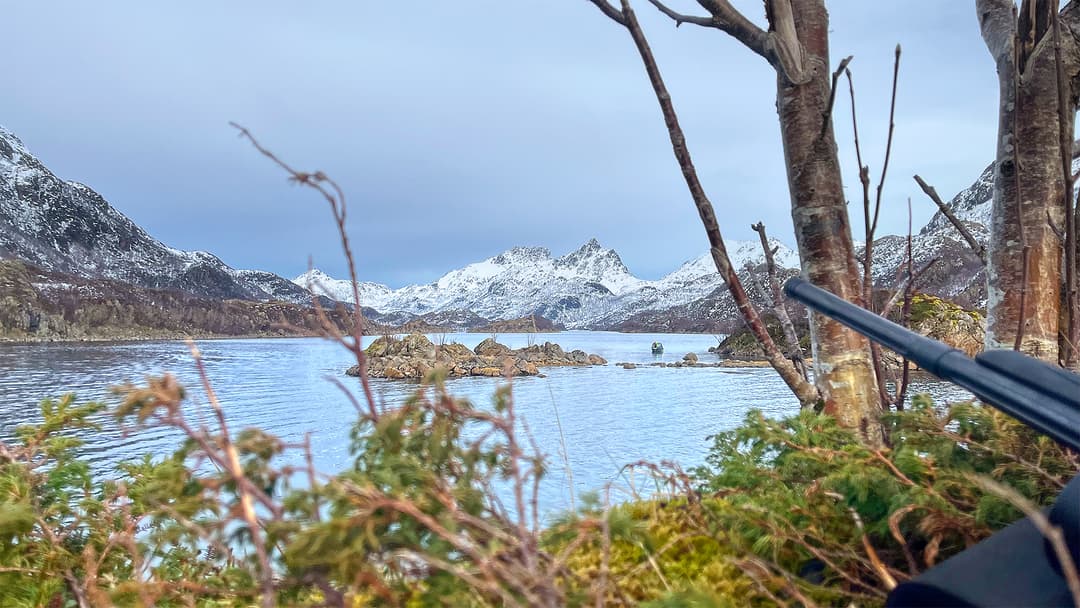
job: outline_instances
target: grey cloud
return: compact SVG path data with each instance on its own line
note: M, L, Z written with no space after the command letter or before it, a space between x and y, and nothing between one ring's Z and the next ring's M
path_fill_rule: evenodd
M241 121L284 158L302 169L323 169L337 179L349 194L352 230L366 278L397 285L435 280L442 272L517 245L542 245L562 254L593 236L616 249L639 276L656 277L705 250L706 242L675 163L655 101L628 36L583 0L432 2L326 2L300 10L291 2L90 3L69 0L15 4L6 8L9 94L0 100L0 122L13 129L59 175L88 183L159 238L174 246L212 250L232 265L263 268L289 276L305 271L309 255L331 275L345 272L328 213L313 194L285 184L284 175L236 138L226 122ZM891 233L906 230L906 198L912 195L918 226L931 214L909 176L918 171L948 194L970 184L993 155L996 80L969 3L920 0L902 3L832 0L834 60L853 53L864 152L876 176L884 142L893 45L904 43L898 125L883 228ZM775 235L791 243L788 197L774 105L774 77L766 63L717 31L672 26L642 1L639 9L682 116L692 150L729 238L754 239L748 224L763 219ZM837 130L850 195L859 196L846 96L837 103ZM737 3L760 22L760 1Z

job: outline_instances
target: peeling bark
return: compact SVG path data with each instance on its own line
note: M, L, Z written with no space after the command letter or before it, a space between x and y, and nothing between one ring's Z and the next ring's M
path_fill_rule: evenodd
M1056 0L1024 0L1018 15L1012 0L976 0L977 11L984 40L996 64L999 82L999 118L988 261L988 310L986 348L1009 348L1018 342L1023 352L1051 362L1057 362L1062 329L1063 239L1054 226L1066 226L1066 183L1061 159L1072 152L1064 148L1063 132L1071 143L1076 109L1076 81L1080 76L1080 52L1075 33L1080 27L1080 13L1074 0L1061 11L1061 64L1066 78L1068 111L1059 116L1058 66L1051 31Z
M828 16L823 0L793 0L791 4L796 16L796 30L813 78L804 84L797 84L778 73L777 104L789 184L793 222L805 279L850 302L863 306L861 289L833 129L820 127L828 116L831 93L828 38ZM868 340L828 317L813 313L810 318L815 375L827 412L836 417L841 424L859 431L864 442L870 445L881 445L883 438L879 420L880 400Z

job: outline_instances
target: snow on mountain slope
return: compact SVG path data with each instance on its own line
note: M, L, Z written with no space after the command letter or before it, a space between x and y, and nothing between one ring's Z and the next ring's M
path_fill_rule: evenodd
M86 185L58 178L9 130L0 125L0 257L17 258L43 268L89 278L115 279L142 287L179 290L206 297L263 300L275 299L303 303L309 302L307 293L282 277L267 272L232 269L210 253L181 251L162 244L114 208L97 193Z
M469 310L487 319L502 320L536 314L571 327L609 326L645 310L661 310L702 298L723 284L708 254L687 262L670 274L656 281L642 280L632 275L615 251L601 246L595 238L576 250L555 259L548 249L537 247L516 247L490 258L447 273L432 284L407 286L396 290L374 283L360 284L361 304L383 313L406 312L417 315L457 310ZM299 285L306 286L310 283L316 293L352 302L352 293L348 281L333 279L317 269L293 279ZM740 267L763 264L764 256L759 243L732 241L729 246L733 263ZM777 263L797 265L798 255L777 241L772 242L778 248Z

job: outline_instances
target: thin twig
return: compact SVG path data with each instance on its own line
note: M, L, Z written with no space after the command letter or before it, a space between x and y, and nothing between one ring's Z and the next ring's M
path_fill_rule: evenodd
M664 118L673 150L710 243L710 252L720 275L724 280L743 318L765 353L767 359L802 404L817 404L820 400L820 394L817 388L804 379L792 363L780 351L769 334L756 308L750 300L730 260L713 206L701 183L669 92L647 39L628 0L622 0L621 20L615 20L627 29L641 58Z
M935 188L927 183L917 174L913 177L920 187L935 204L944 216L957 230L965 241L978 257L985 267L987 264L987 254L985 246L978 242L971 233L955 215L945 202L942 201Z

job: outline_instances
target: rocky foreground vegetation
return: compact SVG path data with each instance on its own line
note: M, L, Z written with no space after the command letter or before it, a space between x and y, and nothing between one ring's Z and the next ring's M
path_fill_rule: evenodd
M393 336L382 336L366 348L368 374L370 377L395 379L410 378L424 378L437 367L443 367L449 377L482 376L495 377L518 376L535 376L540 374L539 367L604 365L608 362L598 355L588 354L581 350L564 351L560 345L549 342L539 345L532 345L514 350L488 337L472 350L459 343L436 345L424 335L417 333L399 339ZM351 376L360 376L360 365L355 365L345 372Z

